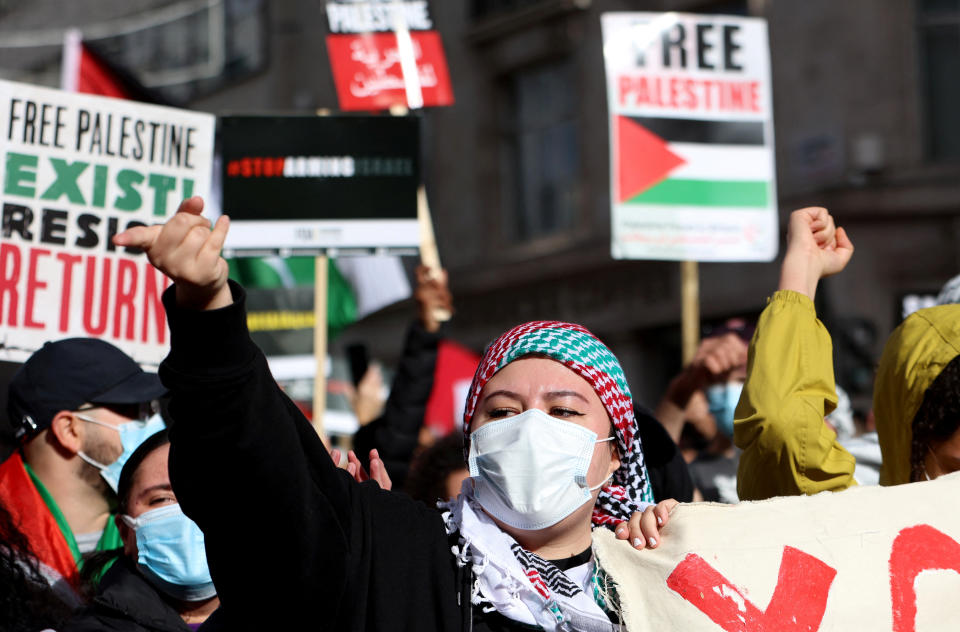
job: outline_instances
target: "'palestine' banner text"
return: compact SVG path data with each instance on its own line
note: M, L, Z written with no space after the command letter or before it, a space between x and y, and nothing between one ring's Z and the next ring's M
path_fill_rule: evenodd
M181 200L195 194L208 195L213 147L214 116L205 114L0 81L0 202L3 214L0 235L0 360L22 361L47 341L70 337L98 337L117 345L141 364L156 365L165 356L168 344L165 316L159 297L169 281L149 264L144 254L113 246L111 237L131 226L163 223L175 212Z

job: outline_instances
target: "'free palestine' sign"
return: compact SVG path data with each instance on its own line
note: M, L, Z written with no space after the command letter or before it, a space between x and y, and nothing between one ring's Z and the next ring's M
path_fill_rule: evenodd
M602 16L608 99L611 158L612 255L617 258L716 261L765 261L775 258L778 242L772 111L766 24L762 19L668 13L609 13Z
M167 352L166 320L159 296L169 281L139 251L114 247L111 237L131 226L164 223L186 196L208 194L212 161L214 117L207 114L0 81L0 205L0 359L22 361L47 341L69 337L99 337L118 346L142 364L157 365Z

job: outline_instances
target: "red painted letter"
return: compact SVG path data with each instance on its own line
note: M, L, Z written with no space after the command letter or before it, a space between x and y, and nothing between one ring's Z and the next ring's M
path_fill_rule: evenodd
M60 315L59 331L66 332L69 327L69 317L71 304L72 284L72 277L73 267L82 260L82 256L60 252L55 256L63 264L62 279L61 306Z
M45 249L39 249L31 248L29 253L28 274L26 292L24 322L24 326L34 328L41 329L45 326L43 322L34 320L34 311L36 292L47 287L47 283L37 278L38 268L38 261L41 256L50 256L52 251Z
M94 294L97 285L96 270L97 256L89 255L86 262L86 281L84 291L84 313L83 321L86 332L92 336L101 336L106 330L109 316L108 312L111 272L111 260L107 257L102 258L103 276L100 286L100 296L99 323L94 326Z
M674 569L667 581L669 587L703 612L726 632L771 632L794 631L812 632L818 629L824 614L830 587L837 571L816 558L797 549L787 546L783 553L776 588L765 611L759 610L743 593L699 556L691 553Z
M163 344L165 340L166 327L165 312L162 303L162 292L171 281L149 263L145 261L144 266L145 282L141 336L141 342L149 343L149 329L151 308L155 316L154 321L156 329L156 342Z
M134 340L136 309L134 303L138 282L138 270L135 262L128 259L119 259L118 263L117 280L113 319L113 335L116 339L122 337L127 340ZM121 327L126 312L126 328Z
M9 294L10 299L6 324L10 326L17 326L18 297L17 284L19 278L21 261L20 248L16 245L4 243L0 245L0 323L3 323L3 308L5 297Z
M960 572L960 543L929 525L918 525L901 530L893 544L889 561L890 568L893 623L893 632L914 632L917 609L917 597L915 591L915 581L918 575L925 570L952 570Z

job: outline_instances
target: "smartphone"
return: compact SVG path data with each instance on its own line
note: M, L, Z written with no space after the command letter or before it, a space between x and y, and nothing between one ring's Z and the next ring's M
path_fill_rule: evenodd
M346 347L346 351L353 383L355 387L365 374L369 366L369 357L367 347L364 343L352 343Z

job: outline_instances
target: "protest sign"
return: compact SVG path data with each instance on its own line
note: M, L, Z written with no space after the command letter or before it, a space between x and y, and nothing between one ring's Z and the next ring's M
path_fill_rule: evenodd
M838 630L862 630L899 632L953 629L958 619L957 595L960 590L960 511L951 502L960 492L960 472L933 481L892 487L860 487L841 492L729 505L702 503L677 506L656 550L637 551L605 530L595 531L595 550L602 566L616 585L627 630L669 629L718 632L750 632Z
M434 369L433 386L425 408L423 425L431 430L434 436L445 436L460 427L462 422L466 399L475 373L481 358L473 351L449 339L442 339L438 344L436 364Z
M209 192L215 119L211 115L0 81L0 107L2 166L2 231L0 235L0 360L23 361L46 341L76 336L101 338L118 346L142 364L155 365L165 356L168 343L165 315L159 297L169 281L151 266L144 254L113 246L111 237L129 227L162 223L175 212L182 198Z
M426 0L373 0L367 1L345 0L328 0L325 4L329 32L326 41L340 106L345 111L361 110L372 111L389 109L394 106L418 107L452 105L454 101L451 83L440 34L435 30Z
M419 184L419 120L415 117L354 116L325 117L269 117L241 116L220 118L223 155L223 210L233 220L225 246L228 255L301 254L362 254L392 252L400 254L416 252L420 236L417 217L417 188Z
M774 259L778 244L772 108L766 22L762 19L670 13L609 13L601 16L607 81L611 162L612 253L615 258L705 261L764 261Z

